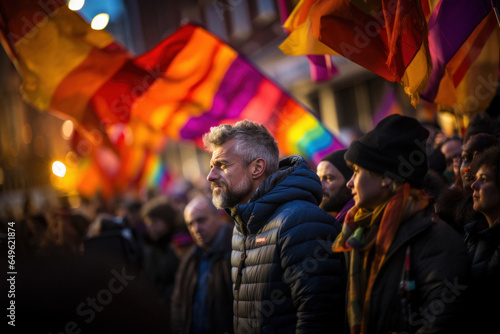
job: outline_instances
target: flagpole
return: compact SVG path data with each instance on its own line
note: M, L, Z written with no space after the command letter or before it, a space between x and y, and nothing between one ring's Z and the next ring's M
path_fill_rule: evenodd
M491 3L497 19L497 21L499 25L500 28L500 14L498 8L498 7L494 2L494 0L491 0ZM498 2L498 0L495 0L495 2Z
M21 66L18 59L16 50L14 46L8 38L8 37L6 33L7 22L4 17L4 16L0 9L0 42L9 57L14 65L17 71L20 75L22 75Z

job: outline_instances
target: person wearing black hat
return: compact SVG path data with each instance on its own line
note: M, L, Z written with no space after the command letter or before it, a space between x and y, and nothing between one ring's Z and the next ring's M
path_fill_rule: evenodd
M341 223L342 223L348 210L354 205L350 189L346 188L346 184L352 175L352 171L347 165L344 159L344 155L347 150L345 149L341 149L333 152L325 156L318 165L316 172L321 181L323 190L323 198L320 207L331 214Z
M334 242L333 251L345 253L349 276L347 310L350 333L438 333L447 332L454 333L460 324L459 315L464 305L464 296L469 274L467 254L461 236L442 220L433 219L432 210L427 196L423 190L425 176L428 168L425 147L428 131L414 118L398 115L390 115L378 123L376 127L358 140L352 143L345 154L346 163L353 168L353 175L346 185L352 192L355 204L346 215L341 233Z

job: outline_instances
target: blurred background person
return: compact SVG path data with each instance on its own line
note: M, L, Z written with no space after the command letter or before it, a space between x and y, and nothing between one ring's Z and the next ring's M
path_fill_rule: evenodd
M144 238L143 249L143 260L142 271L145 276L157 289L161 302L169 305L174 285L176 272L179 262L178 256L175 254L172 238L178 229L178 224L181 218L179 213L166 197L158 196L146 202L142 208L142 214L146 227L146 234Z
M498 134L498 130L496 127L495 120L487 113L476 113L471 117L467 126L466 132L464 136L464 146L469 141L471 137L477 134L487 134L494 135Z
M168 306L159 303L155 290L144 278L118 263L104 253L92 258L77 254L60 252L34 257L23 258L16 261L17 268L15 299L16 312L15 333L48 333L139 334L166 334L171 333L169 329ZM0 284L0 289L5 292L9 291L9 282L4 279ZM6 252L2 252L1 259L7 264Z
M439 149L432 149L427 151L428 170L424 178L424 186L423 188L429 197L429 203L431 207L435 208L436 202L442 191L448 188L448 181L445 177L444 172L446 168L446 161L444 156Z
M107 213L99 213L91 224L87 231L87 235L84 241L84 256L91 258L99 257L103 253L118 263L125 265L132 270L137 271L141 268L143 260L141 243L137 240L132 230L126 223L123 218Z
M459 173L461 161L462 143L462 139L456 135L454 135L443 142L440 148L441 152L444 154L446 162L446 168L444 174L447 180L449 186L453 186L456 181L460 182L460 178Z
M125 224L130 228L134 236L138 240L142 240L146 233L146 226L142 218L141 214L142 202L139 200L130 200L125 205L126 210L124 220Z
M471 186L476 179L475 175L471 170L471 165L475 156L484 151L490 147L495 146L499 144L498 138L493 135L485 133L477 133L479 134L472 135L463 147L461 160L462 162L460 168L460 174L462 181L462 186L465 191L469 193L473 192L472 191Z
M184 255L178 269L174 292L172 297L171 318L173 333L199 334L218 333L233 333L233 301L230 258L231 252L232 226L224 222L221 216L222 212L216 209L210 198L199 196L190 201L184 209L184 220L196 245Z
M442 191L437 201L436 210L439 216L457 230L460 234L464 235L464 225L474 220L480 220L484 219L482 215L473 210L472 184L475 180L475 176L470 167L476 155L486 150L487 148L498 145L498 140L495 136L485 133L480 133L471 136L464 146L462 152L460 170L460 176L461 182L457 182L454 187L449 188Z

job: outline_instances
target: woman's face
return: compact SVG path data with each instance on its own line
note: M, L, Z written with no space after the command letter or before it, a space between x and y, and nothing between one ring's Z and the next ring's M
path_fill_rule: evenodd
M372 173L367 170L362 168L357 165L353 165L353 175L347 183L347 187L351 190L356 206L360 208L369 209L374 209L386 199L390 191L388 185L384 180L384 176Z
M473 182L471 187L473 191L473 208L474 210L482 213L490 223L500 217L500 189L497 184L493 171L488 167L483 165L478 170L476 174L476 180Z
M468 142L464 145L461 157L462 162L460 168L460 173L462 180L463 187L467 192L472 192L471 186L476 178L474 174L470 171L470 166L473 160L477 154L482 152L486 149L494 144L493 139L486 137L473 136Z

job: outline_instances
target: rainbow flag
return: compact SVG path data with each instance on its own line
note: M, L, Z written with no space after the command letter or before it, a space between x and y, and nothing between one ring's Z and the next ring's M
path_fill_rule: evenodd
M112 77L120 69L130 62L130 54L113 40L111 35L104 31L93 30L85 20L69 9L63 0L39 1L26 0L12 1L0 1L0 12L2 19L0 23L2 43L22 77L22 92L26 101L40 110L48 110L64 118L72 120L89 139L107 140L104 129L112 114L109 110L93 107L103 103L97 93Z
M82 195L89 196L99 191L103 197L108 199L117 194L122 194L129 191L134 191L138 193L144 190L155 188L162 191L167 191L173 176L160 153L166 142L163 137L156 143L158 135L150 133L151 137L146 141L138 141L130 142L130 130L128 125L113 126L110 136L114 149L104 146L94 145L89 141L77 130L73 133L70 144L74 151L78 153L81 158L76 170L78 177L76 188ZM146 133L144 139L148 138Z
M136 62L140 64L152 63L152 59L169 59L162 78L158 79L131 107L131 118L140 120L171 138L178 140L193 140L199 142L203 134L209 131L210 127L225 123L232 123L246 119L262 123L275 137L283 155L298 154L316 164L325 153L344 147L323 125L319 119L300 104L275 83L263 75L244 57L202 28L192 25L186 25L165 40L145 55L137 58ZM173 45L179 49L175 57L165 56L172 52Z
M300 154L312 163L317 163L327 153L344 147L314 114L310 112L237 52L202 28L194 25L185 25L145 54L135 57L114 41L113 37L104 31L95 31L76 13L68 9L63 0L42 1L30 0L9 1L0 0L2 43L23 78L22 90L25 100L37 108L74 121L79 135L73 146L78 153L92 159L113 162L111 168L99 163L87 165L92 176L98 171L114 183L107 188L121 190L124 185L142 183L149 179L159 180L158 174L163 168L144 152L159 152L164 139L187 140L200 144L202 135L212 126L247 119L264 124L275 137L283 155Z
M499 49L500 30L490 0L441 0L434 9L429 19L429 45L433 66L433 70L430 77L429 85L422 95L425 100L439 104L448 109L454 108L457 112L472 113L484 111L489 105L495 94L498 79Z
M288 38L280 45L280 49L286 54L293 55L318 55L327 54L343 56L364 67L389 81L403 83L406 92L411 98L414 106L418 101L419 93L426 88L431 68L427 39L427 25L420 1L404 0L395 1L391 0L301 0L295 8L283 27L291 32Z
M74 189L84 196L89 197L99 192L106 199L110 199L117 195L132 191L138 193L151 189L155 189L164 193L168 192L172 180L174 176L167 166L161 155L153 152L135 149L128 150L127 154L123 156L123 161L117 166L111 166L105 165L116 158L103 148L97 148L96 155L82 157L78 165L75 169L76 179L76 185Z
M23 88L26 100L40 109L63 113L90 131L104 130L106 137L110 126L121 123L138 123L171 139L199 141L202 135L215 125L247 119L263 123L275 136L284 155L299 154L315 163L326 152L343 147L312 113L307 110L272 81L264 76L244 57L202 28L192 25L186 25L145 54L133 58L105 32L92 30L78 14L69 10L62 1L55 1L57 7L41 9L36 1L21 0L16 2L0 1L3 15L8 18L4 31L10 31L17 36L22 29L23 20L18 17L43 17L40 22L34 21L32 29L36 34L28 33L16 39L8 38L13 35L7 32L7 39L12 47L15 62L19 63L24 81ZM41 15L32 14L34 7L40 10Z

